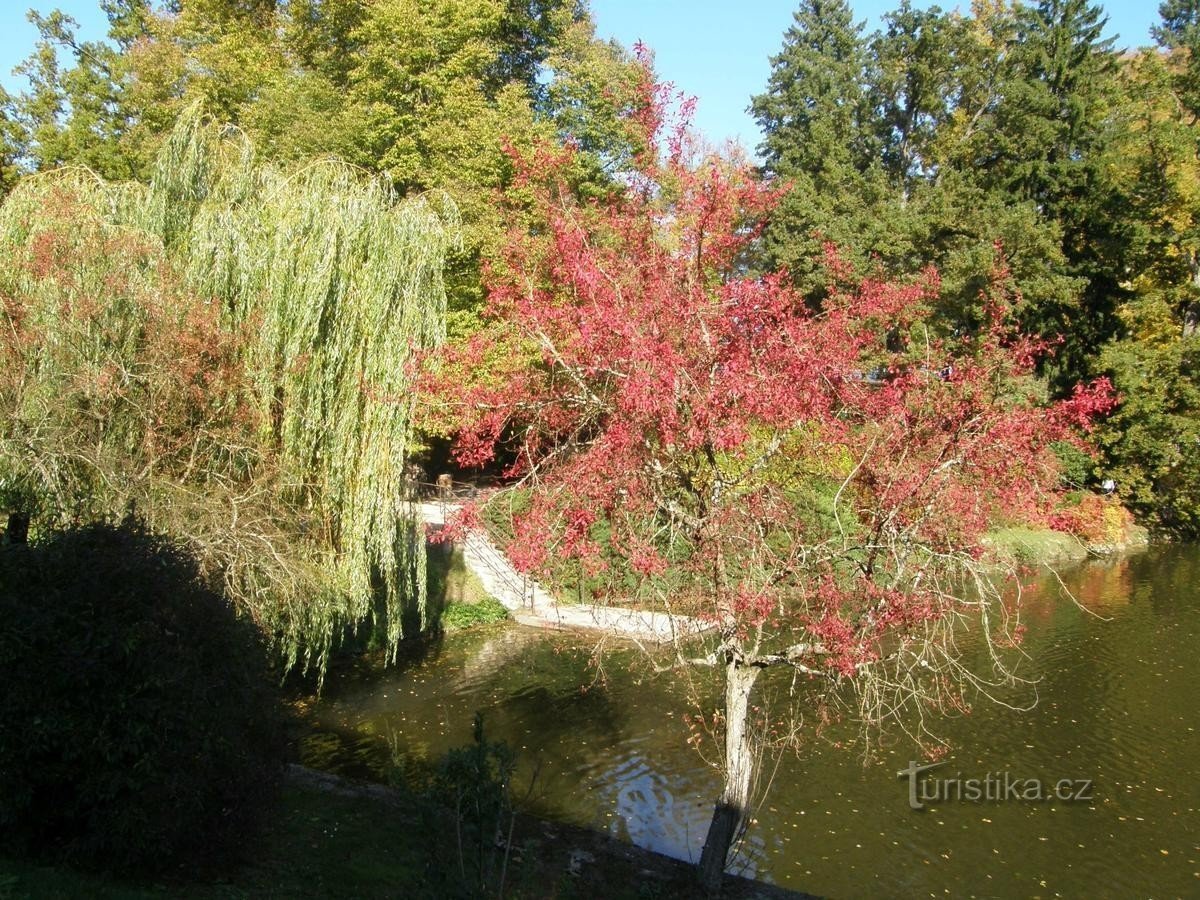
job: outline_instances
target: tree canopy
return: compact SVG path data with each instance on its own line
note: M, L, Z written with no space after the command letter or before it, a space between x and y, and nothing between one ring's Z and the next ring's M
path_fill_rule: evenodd
M505 141L526 146L535 138L579 139L594 155L581 165L580 180L602 185L626 151L624 133L614 128L615 114L627 101L632 80L629 55L616 44L595 39L585 8L574 0L377 0L293 0L265 3L183 0L160 12L144 0L109 0L110 42L78 42L74 22L60 13L34 17L43 39L25 67L31 88L4 103L19 161L37 170L66 164L86 165L108 179L148 178L158 149L181 113L197 102L207 115L242 128L264 158L283 164L330 154L383 177L402 197L439 189L448 193L462 212L465 236L448 269L452 334L471 330L480 301L479 265L497 247L502 229L491 198L511 174L501 146ZM58 63L64 49L70 64Z
M489 284L489 330L429 360L425 391L457 413L459 459L477 465L506 445L531 502L516 518L508 555L527 572L546 574L555 558L570 558L609 575L655 609L697 617L710 625L702 648L682 642L666 665L715 667L724 672L725 702L720 712L725 788L715 810L701 865L710 884L718 881L731 843L749 815L753 769L751 695L760 671L787 666L806 684L805 698L850 695L865 723L916 718L951 692L1007 676L998 654L994 671L971 674L956 659L953 636L961 617L973 618L996 648L1016 640L995 574L979 563L982 534L1002 516L1043 516L1057 493L1057 468L1049 448L1113 405L1107 382L1078 387L1067 401L1044 404L1029 380L1044 343L1014 329L1008 273L998 261L978 332L958 339L941 338L924 326L940 288L934 271L909 282L861 281L834 255L827 261L827 288L816 312L782 275L746 276L737 263L778 198L747 170L716 158L695 156L685 128L663 135L660 124L670 95L647 76L634 117L648 137L628 189L604 204L580 204L566 187L573 149L543 148L518 163L517 187L535 198L539 228L515 228ZM501 373L476 364L498 347L509 363Z
M724 782L702 861L711 884L750 811L754 738L774 721L757 702L765 670L793 675L796 699L826 713L848 708L873 730L891 718L937 749L927 714L1007 679L1005 650L1019 638L1018 611L1001 590L1009 573L983 558L987 529L1015 523L1086 531L1085 516L1128 515L1175 535L1200 535L1200 56L1200 3L1164 0L1154 48L1117 53L1099 5L1089 0L978 0L952 12L903 0L869 33L845 0L800 0L751 112L764 132L757 167L665 122L692 102L654 81L646 55L600 39L583 0L102 0L109 38L86 42L63 13L30 14L40 38L21 70L28 87L0 104L0 501L10 515L9 542L75 523L136 517L181 543L280 649L287 664L324 664L339 637L372 626L389 648L426 629L423 531L412 517L410 458L423 439L455 432L458 464L492 466L523 499L507 552L522 570L549 576L564 559L625 599L701 620L705 634L654 657L658 666L720 675L724 705L702 721L720 737ZM985 637L987 670L965 669L955 651L956 629L968 618ZM1089 491L1114 478L1113 503Z
M139 511L153 527L189 537L209 569L280 644L292 662L300 652L321 664L344 629L373 619L395 647L407 616L423 626L424 573L422 535L406 504L405 463L412 436L407 361L414 348L439 343L445 330L444 261L458 238L456 209L447 198L432 194L401 202L390 185L330 159L284 169L261 163L244 135L219 128L193 108L183 115L160 152L148 185L106 182L87 169L65 169L24 178L0 206L0 244L10 262L0 279L4 316L0 492L5 504L50 525Z
M1095 469L1128 488L1122 496L1153 523L1178 533L1194 534L1186 437L1194 429L1183 352L1195 315L1191 243L1192 159L1196 142L1195 11L1189 2L1164 2L1154 48L1118 56L1105 32L1102 8L1085 0L1047 0L1037 3L975 2L968 13L900 5L873 35L865 34L845 3L804 0L784 38L765 91L750 104L763 130L763 172L788 188L755 249L761 271L784 271L814 307L823 298L822 247L831 241L859 275L891 278L936 265L943 281L929 327L945 336L977 332L996 251L1011 276L1018 322L1056 345L1037 369L1056 395L1065 396L1080 379L1105 374L1121 385L1127 401L1099 439L1104 452ZM1147 316L1168 333L1174 362L1156 355Z

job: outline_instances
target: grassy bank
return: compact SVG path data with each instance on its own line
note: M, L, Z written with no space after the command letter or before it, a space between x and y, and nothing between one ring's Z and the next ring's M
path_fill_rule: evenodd
M379 898L445 898L474 896L459 884L454 860L455 832L452 816L429 817L399 792L375 789L348 796L301 781L289 780L257 845L246 849L248 858L217 876L181 878L141 884L0 857L0 898L11 900L90 897L99 900L142 900L146 898L311 898L334 897ZM694 870L688 865L620 843L606 835L520 816L514 830L504 896L514 898L607 898L639 900L695 897ZM731 877L723 896L777 898L799 896L776 888Z
M449 544L430 545L427 560L427 587L429 608L445 631L454 631L479 625L490 624L508 619L508 614L503 605L488 593L473 572L466 566L462 550Z
M990 551L997 560L1027 565L1059 563L1085 559L1089 554L1085 545L1076 537L1049 529L1019 526L998 529L989 533L986 540Z
M1081 561L1090 557L1103 556L1142 548L1149 544L1148 530L1139 526L1131 526L1117 543L1088 543L1076 536L1047 528L1021 527L1000 528L990 532L986 539L990 554L999 562L1023 565L1054 565Z
M155 897L205 898L256 897L324 897L338 895L364 897L433 896L423 889L424 864L418 843L413 840L413 826L402 818L353 799L332 796L290 783L280 796L257 846L252 849L247 860L237 861L218 877L201 875L141 884L0 857L0 898L120 898L126 900Z

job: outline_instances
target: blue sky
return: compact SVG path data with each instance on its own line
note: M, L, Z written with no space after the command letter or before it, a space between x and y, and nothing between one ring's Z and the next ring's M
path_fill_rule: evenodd
M783 33L790 26L797 0L591 0L592 9L600 36L612 36L629 46L639 38L654 50L659 76L672 81L683 91L698 98L695 123L708 138L718 142L728 137L738 138L751 151L759 141L758 127L745 111L751 96L763 90L770 72L769 58L781 50ZM1148 29L1159 21L1157 0L1111 0L1101 3L1109 18L1107 35L1120 34L1119 47L1136 47L1152 43ZM866 20L868 33L879 26L879 16L899 6L899 0L850 0L857 20ZM969 9L970 1L942 0L941 7ZM934 4L915 0L913 5L924 8Z
M745 110L751 96L762 91L769 73L769 56L777 53L797 2L792 0L590 0L599 35L616 38L628 46L639 39L654 50L659 76L675 83L679 89L698 98L695 125L715 143L732 137L752 151L759 139L755 124ZM103 37L106 23L96 0L0 0L0 81L11 91L19 90L22 82L10 72L30 52L37 33L25 20L24 10L31 7L44 11L59 8L79 21L84 38ZM1149 28L1158 21L1156 0L1109 0L1103 4L1109 17L1108 35L1119 35L1118 46L1135 47L1150 43ZM868 22L868 32L877 26L880 14L896 7L900 0L851 0L857 16ZM944 9L958 5L951 1L942 4Z

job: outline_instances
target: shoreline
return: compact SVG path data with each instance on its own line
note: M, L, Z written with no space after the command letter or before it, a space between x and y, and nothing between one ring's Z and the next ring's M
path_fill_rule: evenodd
M518 810L513 831L513 852L516 857L536 856L537 863L578 884L580 889L610 884L615 876L634 877L642 883L655 885L653 896L688 898L701 894L694 864L627 843L614 836L589 828L547 820ZM299 787L389 808L389 814L404 816L408 813L409 799L404 791L376 783L358 781L290 763L285 770L285 779ZM821 900L817 896L726 872L720 897L730 900Z
M988 558L1001 565L1031 565L1053 569L1054 565L1079 563L1089 560L1109 559L1146 550L1153 543L1147 528L1135 525L1129 528L1124 540L1117 542L1085 543L1075 536L1046 528L1012 527L989 532L984 539Z

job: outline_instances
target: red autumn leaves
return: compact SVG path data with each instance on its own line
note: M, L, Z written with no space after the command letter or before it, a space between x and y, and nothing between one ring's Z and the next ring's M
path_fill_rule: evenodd
M827 661L849 675L887 629L913 627L941 610L941 599L921 586L918 570L959 554L978 555L981 535L999 517L1042 516L1054 503L1057 476L1046 448L1112 407L1113 395L1106 382L1080 388L1065 402L1037 401L1029 375L1046 342L1012 332L1002 263L978 309L979 326L968 336L939 331L934 313L938 286L936 272L905 283L875 281L845 286L835 251L829 258L830 286L818 303L796 295L785 274L749 272L747 255L781 188L760 182L746 166L695 154L682 127L660 140L667 94L648 79L631 127L644 127L646 151L606 199L578 200L570 188L574 149L540 151L530 160L513 155L516 176L508 199L515 223L503 251L488 269L489 325L471 341L427 361L421 389L455 421L459 462L478 466L500 453L531 493L528 509L516 519L510 553L518 566L536 572L563 558L578 558L587 569L623 569L642 579L668 578L675 599L691 596L693 610L733 628L797 630L836 648Z

